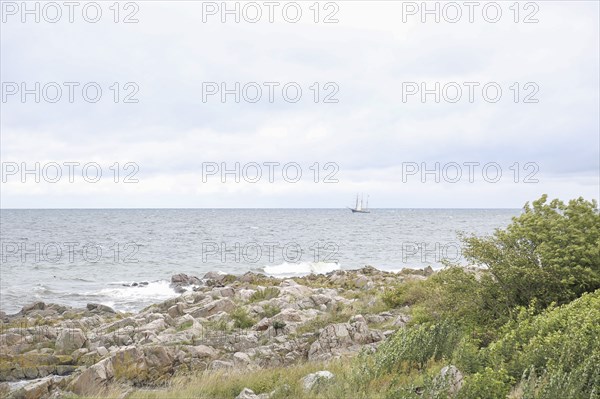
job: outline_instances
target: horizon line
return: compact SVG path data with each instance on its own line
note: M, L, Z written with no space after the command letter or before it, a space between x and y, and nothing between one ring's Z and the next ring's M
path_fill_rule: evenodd
M309 208L277 207L262 208L258 207L248 208L235 207L227 208L201 208L179 207L175 208L167 207L161 207L135 208L131 207L125 208L47 208L0 208L0 211L7 210L347 210L347 207L342 208L336 207L327 208L313 207ZM514 208L510 207L501 208L495 207L488 208L482 207L452 207L448 208L428 207L403 207L399 208L391 207L383 207L379 208L369 208L369 210L396 210L400 209L405 210L412 210L416 209L420 210L424 209L441 210L475 210L479 209L484 210L519 210L523 207Z

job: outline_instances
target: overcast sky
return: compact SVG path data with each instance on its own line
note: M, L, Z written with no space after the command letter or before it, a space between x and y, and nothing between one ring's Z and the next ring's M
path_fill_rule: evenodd
M100 2L102 15L98 23L86 22L78 7L70 24L66 6L56 24L44 20L55 18L55 9L40 10L40 23L21 13L21 2L2 2L1 49L2 108L1 112L2 208L287 207L335 208L353 205L356 192L369 194L371 207L517 208L545 193L558 198L599 198L599 3L594 1L543 1L519 10L518 19L510 2L499 2L502 13L498 22L492 24L496 7L475 8L471 23L466 6L458 23L450 23L457 11L440 2L441 18L437 24L432 14L423 16L407 2L345 1L319 5L318 24L310 2L301 2L302 15L298 23L287 22L282 16L284 1L274 12L274 24L268 21L268 8L258 1L263 17L257 24L243 20L256 15L249 6L238 24L230 14L224 24L208 2L141 1L120 9L118 24L110 2ZM232 93L222 103L220 93L208 96L207 88L255 82L264 90L256 103L246 100L257 97L254 84L236 104ZM420 92L408 95L423 82L430 89L447 86L438 104L431 93L422 101ZM240 183L230 174L223 180L213 166L232 168L240 162ZM88 94L92 100L95 86L103 90L96 104L82 98L82 86L94 82ZM303 92L297 103L287 102L281 88L290 82L289 100L298 86ZM93 167L83 179L83 164L101 165L102 177L95 184ZM42 170L39 184L33 174L22 176L22 168L34 169L38 161ZM35 103L35 93L21 97L23 88L35 91L35 82L40 82L40 103ZM65 162L77 162L71 184ZM435 173L421 174L423 167L433 171L438 163L441 176L437 183ZM62 178L53 184L55 173L54 162L62 166ZM73 103L64 82L75 82ZM276 84L272 103L265 82ZM254 162L261 166L262 178L255 184L256 170ZM53 104L57 86L62 86L62 96ZM118 183L114 181L114 163L119 163ZM303 176L292 184L298 164ZM465 82L473 82L473 102ZM295 10L291 5L285 17L293 18ZM494 103L496 86L503 95ZM128 174L138 183L123 183ZM138 23L122 23L127 15ZM457 100L456 86L462 87L462 96ZM124 103L127 94L138 103ZM94 18L94 9L88 8L87 18ZM278 162L271 170L263 163ZM327 16L338 23L322 23Z

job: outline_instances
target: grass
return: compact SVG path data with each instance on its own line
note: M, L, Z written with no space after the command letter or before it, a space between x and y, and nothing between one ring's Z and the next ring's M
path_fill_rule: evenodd
M269 300L278 297L280 293L279 289L275 287L266 287L268 288L260 289L255 292L250 296L249 301L251 303L258 302L266 300Z
M252 327L256 322L248 313L246 309L242 307L238 307L232 311L230 315L234 322L234 328L245 329Z
M263 314L264 317L270 318L280 313L281 312L281 308L270 304L266 304L263 308L264 311Z

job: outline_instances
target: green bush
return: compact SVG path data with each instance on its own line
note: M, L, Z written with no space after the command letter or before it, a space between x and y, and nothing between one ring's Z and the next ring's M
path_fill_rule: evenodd
M425 324L398 330L395 334L382 344L381 344L376 353L374 367L376 373L389 372L393 370L407 370L415 366L422 370L431 360L437 361L443 358L450 358L454 348L462 335L461 331L454 325L447 323L439 323L437 324Z
M494 302L486 305L510 311L517 306L528 306L534 298L540 310L555 302L562 305L580 296L586 292L593 292L600 287L600 214L595 200L590 202L579 198L566 204L556 199L546 204L547 196L543 195L539 200L533 202L532 206L526 204L520 217L515 217L506 230L498 230L490 237L483 238L473 237L465 238L464 256L471 262L488 267L493 277L493 287L487 284L496 294Z
M591 358L597 360L600 356L600 289L594 293L586 294L569 304L556 308L552 307L538 315L534 315L532 309L522 309L517 320L506 325L501 331L503 335L500 339L492 344L482 352L490 366L496 367L500 365L504 366L511 377L518 379L530 368L551 373L582 373ZM596 368L600 368L599 361Z
M257 321L250 317L246 309L242 307L238 307L231 312L230 315L234 322L234 328L246 329L252 327Z
M510 391L511 387L510 380L505 370L501 369L497 370L488 367L481 371L465 378L463 387L458 392L457 399L505 399Z
M263 308L264 312L263 313L264 317L270 318L280 313L281 312L281 308L270 304L266 304Z

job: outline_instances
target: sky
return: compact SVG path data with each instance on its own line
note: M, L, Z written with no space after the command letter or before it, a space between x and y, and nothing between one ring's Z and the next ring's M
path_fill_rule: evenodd
M430 2L428 14L420 2L364 1L280 2L271 10L266 2L227 2L228 14L220 2L163 1L113 2L78 2L72 11L62 3L26 2L32 13L22 9L22 2L2 1L0 76L2 83L0 156L2 163L1 208L340 208L354 205L357 193L362 193L373 208L518 208L546 193L552 198L598 198L600 189L599 62L599 3L595 1L543 1L523 3L483 2L471 10L461 2Z

